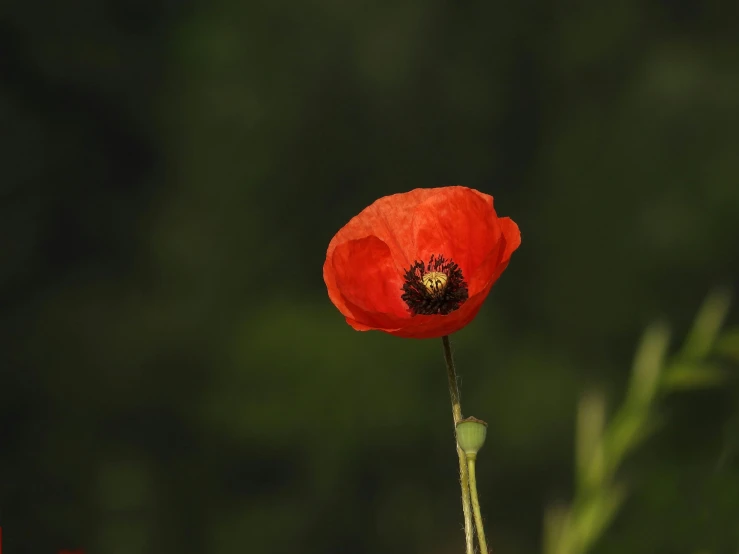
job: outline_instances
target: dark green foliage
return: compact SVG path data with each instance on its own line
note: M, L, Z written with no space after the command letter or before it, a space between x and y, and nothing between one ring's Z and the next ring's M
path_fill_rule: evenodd
M379 196L423 186L464 184L495 195L497 211L519 223L524 241L475 322L453 338L465 410L489 422L487 444L476 467L491 546L500 554L541 552L544 508L571 501L578 485L572 473L576 406L583 391L599 388L615 408L625 394L633 351L645 326L660 315L670 321L679 345L707 291L739 277L739 88L737 20L717 3L623 1L617 4L421 2L111 2L15 3L0 16L0 395L0 522L8 554L85 547L91 553L445 553L463 551L453 432L440 343L353 332L329 303L320 275L326 246L340 226ZM697 392L695 375L673 373L658 430L625 459L617 478L629 491L611 527L593 544L596 552L717 554L737 550L739 399L735 378L739 339L727 334L708 359L713 380ZM728 316L728 328L737 323L736 308Z

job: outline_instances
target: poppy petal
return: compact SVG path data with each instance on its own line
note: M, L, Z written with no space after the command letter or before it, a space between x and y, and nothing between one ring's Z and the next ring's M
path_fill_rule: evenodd
M336 283L347 308L356 322L385 327L396 327L402 324L409 316L407 309L401 298L402 278L395 266L388 245L374 235L360 239L351 240L336 247L333 253L332 261Z
M441 254L457 263L468 280L468 284L473 289L469 292L474 295L474 284L469 281L480 265L498 245L501 233L493 207L493 197L463 187L448 187L444 192L430 197L417 207L414 214L414 233L417 252L421 259L427 260L433 254Z
M497 219L506 242L506 246L502 258L502 262L507 262L510 258L512 254L521 244L521 234L518 225L513 220L507 217Z
M379 329L385 332L399 337L412 338L436 338L456 332L472 321L479 311L485 298L486 294L481 293L467 300L459 309L447 315L419 315L412 318L402 327L395 329Z
M411 241L413 220L412 216L415 208L426 199L438 193L439 189L415 189L409 192L391 195L379 199L356 215L343 227L338 232L331 241L328 248L327 257L331 256L334 249L337 245L350 240L359 239L369 236L375 236L388 245L399 273L408 268L415 260L415 244Z

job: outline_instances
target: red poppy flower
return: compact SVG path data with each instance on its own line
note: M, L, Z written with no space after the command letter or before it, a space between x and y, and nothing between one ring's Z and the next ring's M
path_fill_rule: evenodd
M355 330L380 330L399 337L429 338L447 335L464 327L475 317L494 283L505 269L513 252L520 244L520 233L517 225L509 218L497 218L491 196L465 187L455 186L429 189L420 189L381 198L365 209L338 232L329 243L323 274L330 299Z

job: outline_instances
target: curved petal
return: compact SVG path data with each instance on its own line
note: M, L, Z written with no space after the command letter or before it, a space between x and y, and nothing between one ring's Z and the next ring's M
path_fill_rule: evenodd
M346 322L353 328L358 331L380 330L384 331L384 329L380 329L372 326L363 324L349 317L345 317Z
M354 320L371 326L391 327L401 325L403 320L411 317L401 297L403 279L397 271L388 245L374 235L340 244L334 249L332 258L333 272L338 290L343 298L344 304Z
M469 286L469 281L480 265L498 245L501 234L491 196L463 187L447 187L426 200L416 208L413 222L416 251L420 259L427 259L434 254L442 254L448 259L452 259L460 266Z
M471 322L480 310L484 297L478 300L471 298L461 307L448 315L417 316L411 320L412 322L399 329L382 330L388 333L396 336L410 338L437 338L442 336L451 334L461 329Z
M503 217L498 220L502 233L506 241L506 246L503 252L502 259L503 262L507 262L510 258L512 254L521 244L521 235L518 225L513 220L508 217Z
M486 256L482 262L471 276L468 282L471 296L479 291L484 289L495 282L506 268L512 254L520 245L521 241L518 226L508 217L497 219L497 225L500 231L498 240L494 247Z
M352 315L337 285L332 259L333 249L329 249L323 268L323 276L327 289L330 300L345 317L351 317Z
M438 193L439 189L415 189L409 192L396 194L384 197L377 200L354 217L343 227L339 231L330 242L327 251L327 258L331 256L337 245L353 240L373 236L377 237L389 247L398 272L402 272L409 267L415 259L415 247L412 230L412 217L414 209L427 198Z
M476 298L471 298L459 309L447 315L421 315L410 317L401 327L368 327L346 318L347 322L357 330L378 330L395 336L407 338L436 338L453 333L461 329L471 322L479 311L488 291L479 293Z

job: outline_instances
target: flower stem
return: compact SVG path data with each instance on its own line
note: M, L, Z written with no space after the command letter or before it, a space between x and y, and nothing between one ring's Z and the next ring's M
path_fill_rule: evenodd
M472 513L470 501L470 493L467 460L466 455L457 444L457 451L459 460L460 472L460 481L462 496L462 503L464 518L464 525L466 545L466 554L474 554L472 519ZM462 419L462 415L459 392L457 382L457 377L452 355L449 338L446 334L442 339L447 370L448 383L452 406L455 429L455 437L456 435L456 424Z
M475 524L477 531L478 541L482 553L486 554L488 553L485 534L483 524L477 490L476 479L476 472L475 467L476 455L470 455L467 457L468 461L468 467L470 491L475 520Z

